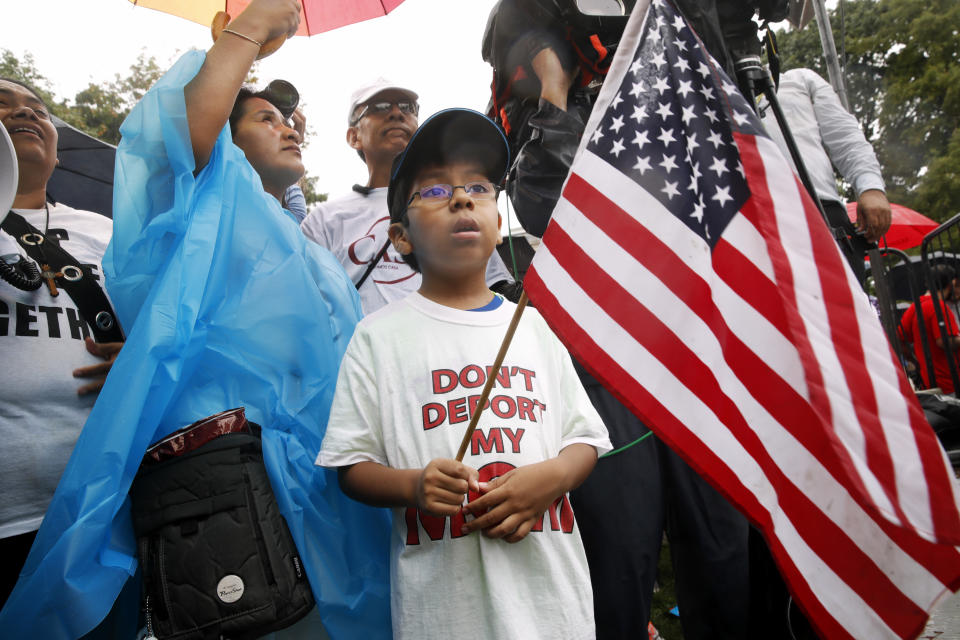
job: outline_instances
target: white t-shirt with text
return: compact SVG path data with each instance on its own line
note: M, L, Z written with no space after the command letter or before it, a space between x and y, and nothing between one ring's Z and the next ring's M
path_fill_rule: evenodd
M567 352L534 309L526 309L500 370L490 370L516 305L506 302L494 310L479 312L456 310L414 294L362 319L344 356L327 430L317 463L334 468L369 460L394 468L422 468L434 457L454 458L488 374L497 376L488 407L482 414L463 462L479 471L481 481L489 481L512 469L555 457L565 447L579 442L595 447L600 455L611 448L607 432L580 384ZM392 611L395 638L440 639L593 638L595 633L589 571L568 496L561 497L526 538L516 544L460 532L463 517L437 518L410 508L394 508L391 553Z
M83 338L91 334L70 296L63 290L54 298L45 285L33 292L25 292L0 279L0 434L5 454L0 461L0 489L4 493L0 505L0 538L26 533L38 528L81 429L96 399L96 394L77 396L77 388L89 381L71 376L74 369L104 362L86 351ZM82 264L88 265L102 287L101 261L112 233L112 220L104 216L59 204L51 205L48 235L57 238L63 248ZM41 232L47 228L45 210L15 210ZM18 245L4 242L3 254L13 247L22 255L27 255Z
M321 203L311 210L300 225L305 236L331 251L344 268L351 280L356 284L367 270L369 264L388 240L389 214L386 198L387 188L372 189L368 195L354 192L341 198ZM400 255L391 245L358 291L364 313L368 314L391 302L402 299L420 287L422 276L404 262ZM498 253L494 252L487 265L486 282L490 285L512 278Z

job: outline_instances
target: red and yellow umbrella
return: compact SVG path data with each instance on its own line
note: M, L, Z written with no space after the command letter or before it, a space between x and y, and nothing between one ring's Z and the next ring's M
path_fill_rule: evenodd
M302 0L300 27L296 35L312 35L385 15L401 4L404 0ZM249 0L129 0L133 4L175 15L206 26L210 26L218 12L222 11L233 17L238 16L249 3Z

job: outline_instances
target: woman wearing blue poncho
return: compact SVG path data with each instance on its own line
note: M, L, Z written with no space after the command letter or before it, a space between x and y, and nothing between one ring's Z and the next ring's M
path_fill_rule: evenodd
M0 615L0 637L77 638L98 626L138 567L127 494L147 445L185 425L228 408L244 406L249 419L263 426L262 446L269 479L307 570L321 620L332 638L390 637L387 556L390 515L348 500L339 491L336 476L313 465L325 427L339 362L361 312L354 288L334 257L305 238L279 201L285 189L303 175L297 136L267 94L237 93L263 42L295 33L300 9L296 0L255 0L230 24L207 54L193 51L183 56L133 110L123 126L116 171L113 240L103 261L108 290L129 336L76 445L17 586ZM117 606L132 610L135 621L138 602L120 599Z

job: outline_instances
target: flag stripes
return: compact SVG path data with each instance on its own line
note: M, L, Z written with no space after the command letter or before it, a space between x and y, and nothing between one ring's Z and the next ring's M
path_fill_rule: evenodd
M618 395L650 425L666 419L649 415L650 392L636 384L635 377L653 381L654 396L672 399L671 409L663 408L679 431L691 431L684 445L674 441L673 430L664 438L679 451L709 452L710 456L688 456L695 468L714 478L720 465L740 488L725 493L734 493L753 521L774 523L771 506L786 513L777 520L779 538L789 533L796 541L777 554L783 563L794 565L797 556L806 558L803 569L793 570L794 580L806 582L802 576L817 575L821 587L838 606L861 613L867 608L874 622L842 625L859 637L892 637L926 619L925 610L946 586L884 535L882 528L858 525L862 535L852 538L844 530L845 523L871 520L828 470L838 468L837 452L824 440L814 440L809 450L800 444L805 427L817 420L804 396L771 369L778 361L765 362L726 325L724 318L738 318L728 308L739 303L747 327L761 319L774 318L766 333L781 335L786 327L783 316L773 305L762 315L719 278L708 284L647 227L648 220L673 220L672 216L642 208L626 212L591 186L593 180L581 177L590 154L585 152L577 174L570 175L563 198L525 285L542 309L541 297L575 286L585 298L564 302L566 312L586 306L589 310L556 332L578 331L594 353L580 358L584 363L597 356L595 351L616 353L618 363L638 363L636 372L623 372L610 382L610 365L590 369L611 387L632 389ZM730 275L772 287L767 274L760 272L746 256L721 239L712 257L717 273ZM665 317L676 327L699 321L704 330L692 331L694 343L684 344L661 319ZM729 371L717 377L744 382L740 389L721 388L713 373L729 365ZM819 473L794 479L786 476L792 468L816 468ZM620 272L633 261L630 280L618 282L608 274ZM746 389L763 385L773 392L754 399ZM573 283L545 282L544 270L553 277L563 273ZM883 569L873 561L877 556L897 563L894 568ZM654 376L652 359L670 372ZM819 619L831 617L830 608L820 604ZM680 389L663 382L671 372ZM713 337L713 348L702 339L708 333ZM949 560L956 571L958 558L951 553ZM768 433L758 429L758 424L770 423ZM632 196L620 186L613 192ZM636 401L641 390L648 402ZM554 322L551 311L543 310L549 321ZM631 340L641 352L625 346ZM563 255L563 268L553 255ZM721 294L711 302L711 289ZM600 265L588 256L602 256ZM822 632L834 625L820 623ZM640 267L652 265L656 274ZM774 495L764 477L777 489ZM686 311L694 317L677 318ZM673 414L679 407L685 415Z
M668 0L637 3L600 93L551 222L524 283L531 300L584 366L761 529L794 597L820 633L826 638L905 638L917 635L936 601L960 583L960 516L956 482L938 441L923 416L876 317L817 210L735 86L721 72Z

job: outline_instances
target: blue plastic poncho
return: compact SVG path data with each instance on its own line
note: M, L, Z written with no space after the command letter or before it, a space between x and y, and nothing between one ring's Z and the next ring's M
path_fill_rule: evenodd
M354 287L331 254L303 238L295 222L262 187L260 178L231 139L228 126L221 132L209 163L196 177L182 87L194 77L206 57L199 51L185 54L132 111L124 124L116 164L114 237L103 262L108 289L128 338L77 442L16 589L0 615L0 637L77 638L102 620L138 565L126 494L148 444L204 416L243 405L249 419L261 425L265 462L278 502L305 562L323 623L333 638L390 637L388 547L389 513L348 500L339 490L334 472L313 466L327 420L339 363L361 311Z

